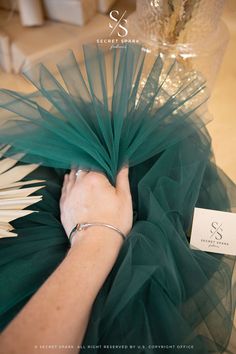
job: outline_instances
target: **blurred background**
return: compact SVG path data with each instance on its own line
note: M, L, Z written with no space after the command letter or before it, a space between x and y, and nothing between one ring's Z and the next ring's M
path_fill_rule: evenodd
M180 31L178 26L174 26L174 31L178 30L178 40L173 39L173 32L167 32L161 21L160 12L169 10L160 6L164 1L159 0L120 0L116 1L112 0L0 0L0 87L26 92L30 92L33 88L21 75L22 71L31 65L41 61L54 60L64 51L70 48L77 52L79 58L81 54L81 48L84 43L107 39L125 37L126 33L124 28L129 28L129 37L144 41L154 54L157 50L156 39L164 28L162 42L172 49L177 47L180 52L184 49L184 57L191 55L191 63L199 63L209 77L211 96L208 107L214 119L209 123L208 127L212 136L213 147L218 165L236 182L236 118L236 0L195 0L196 21L192 24L185 15L184 31ZM228 30L224 28L216 31L216 16L221 17ZM210 25L212 25L214 36L208 35ZM157 12L150 14L147 3ZM197 39L201 45L197 47L191 44ZM209 14L213 6L215 13ZM179 45L180 37L184 45ZM118 25L122 25L121 17L123 21L123 28ZM214 74L210 71L214 68ZM197 10L202 7L202 11Z

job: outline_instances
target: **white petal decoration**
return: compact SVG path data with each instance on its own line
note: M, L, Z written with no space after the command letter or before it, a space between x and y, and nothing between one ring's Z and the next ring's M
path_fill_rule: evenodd
M38 185L32 188L32 185L44 182L43 180L36 180L22 181L22 179L35 170L39 166L35 164L27 164L15 166L22 157L22 154L17 154L12 157L14 158L2 158L3 154L9 149L9 146L5 146L0 149L0 238L16 237L18 233L12 232L13 228L10 222L21 217L31 214L36 211L28 210L22 210L25 208L42 200L42 196L30 196L31 194L44 187L43 185ZM31 187L24 187L28 185Z

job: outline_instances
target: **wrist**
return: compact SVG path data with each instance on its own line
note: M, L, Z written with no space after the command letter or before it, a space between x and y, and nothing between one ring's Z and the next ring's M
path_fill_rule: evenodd
M69 235L69 239L72 245L77 232L79 232L87 230L89 228L99 228L99 227L108 229L113 231L117 233L123 240L123 241L125 240L125 236L122 231L115 226L110 224L98 222L89 223L85 222L86 223L79 223L74 226Z
M122 239L111 230L103 230L102 228L90 229L84 230L76 234L75 241L67 254L66 259L73 269L73 272L83 276L84 272L89 275L85 277L88 284L86 290L90 292L93 301L112 268L118 256L123 243Z
M79 231L75 231L72 242L71 249L69 250L79 249L82 244L86 244L90 245L95 244L99 245L103 248L104 252L104 253L108 250L114 249L115 250L119 250L124 242L122 238L116 231L103 226L95 225L97 226L92 227Z

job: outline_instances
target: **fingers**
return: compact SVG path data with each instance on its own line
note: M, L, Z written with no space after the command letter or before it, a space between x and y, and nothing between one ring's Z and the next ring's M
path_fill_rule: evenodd
M70 170L72 171L68 174L65 174L62 188L62 193L64 193L68 191L74 184L76 180L76 171L74 170Z
M69 178L69 183L74 184L76 180L76 170L71 169L73 170L70 171Z
M88 176L90 181L94 182L95 183L99 182L99 183L103 182L110 184L106 177L101 173L100 172L81 170L71 170L71 172L70 173L65 175L64 177L64 181L62 191L66 191L70 190L73 185L77 182L81 181L85 176ZM130 188L128 176L129 171L128 167L124 167L119 173L117 176L116 185L116 190L121 193L125 194L130 193Z
M85 177L83 181L88 186L95 186L100 188L101 187L107 186L111 186L109 181L105 175L101 172L95 171L89 171Z
M66 174L65 173L62 187L62 193L65 192L68 181L68 176L70 175Z
M116 185L116 189L119 193L123 193L125 194L130 193L130 188L128 176L129 171L128 167L124 167L119 173L117 176Z
M65 174L62 189L62 193L64 193L71 189L76 182L79 181L90 172L86 170L80 170L72 169L69 174Z

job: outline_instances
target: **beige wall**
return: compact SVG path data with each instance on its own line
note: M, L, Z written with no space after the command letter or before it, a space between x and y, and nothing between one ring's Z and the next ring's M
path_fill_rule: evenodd
M209 124L209 129L213 139L213 146L218 164L226 171L236 184L236 0L227 0L224 13L223 18L228 27L230 34L230 39L225 53L220 71L216 81L209 107L214 117L213 122Z

